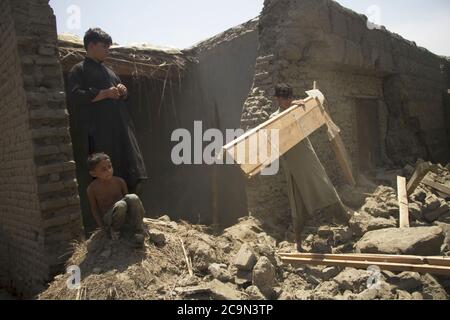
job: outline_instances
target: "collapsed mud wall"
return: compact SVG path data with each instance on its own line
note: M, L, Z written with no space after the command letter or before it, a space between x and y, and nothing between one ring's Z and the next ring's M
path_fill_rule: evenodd
M241 173L238 168L225 166L210 166L206 164L174 165L171 156L172 148L179 143L170 141L173 131L177 129L187 129L192 137L192 144L202 136L194 136L194 121L200 121L203 133L210 128L219 129L225 138L226 129L239 129L243 104L252 86L258 41L257 34L257 20L253 20L240 26L230 29L187 50L185 54L195 57L196 62L191 63L187 69L181 83L172 84L166 88L166 97L161 106L161 115L159 133L159 148L150 149L145 144L143 148L146 159L157 158L152 169L155 174L145 187L143 193L144 203L153 216L168 213L174 218L186 219L192 222L209 224L213 222L213 211L217 208L222 225L230 225L247 214L245 187ZM155 134L148 132L147 139ZM192 147L192 163L194 160L194 151ZM207 146L210 142L204 142L203 147Z
M20 1L0 0L0 113L0 281L0 285L22 296L29 297L42 290L53 275L61 271L64 262L64 255L70 254L72 240L82 239L83 232L72 151L61 69L57 58L55 17L47 1Z
M442 62L441 58L384 29L369 27L366 17L355 13L342 7L334 1L324 0L267 0L260 18L259 35L260 44L253 89L245 104L242 120L242 128L249 129L265 121L276 109L271 99L275 83L286 82L292 85L296 96L305 97L304 91L312 89L313 81L318 81L318 86L327 98L327 106L333 118L342 131L342 137L352 160L355 172L362 171L382 165L391 164L403 165L420 157L439 161L448 154L448 146L443 113L443 92L446 85L440 66ZM250 182L247 191L250 212L270 219L276 211L281 216L288 211L284 177L281 171L277 177L259 177ZM323 129L310 138L334 183L342 183L343 178Z

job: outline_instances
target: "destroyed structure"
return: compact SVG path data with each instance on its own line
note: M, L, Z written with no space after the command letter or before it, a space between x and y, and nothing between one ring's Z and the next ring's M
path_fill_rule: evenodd
M418 158L446 165L449 161L450 62L382 28L369 29L366 17L352 12L329 0L267 0L260 17L182 51L142 46L113 48L109 63L131 91L130 111L151 179L145 186L141 196L150 219L168 214L172 220L182 219L196 225L217 222L228 229L217 238L205 227L172 221L166 216L158 220L146 219L151 238L144 253L124 254L125 244L113 246L98 233L86 243L83 238L93 227L82 188L87 182L82 173L83 159L77 159L77 150L72 150L75 124L71 123L64 93L64 77L73 65L82 59L83 50L78 39L57 36L55 18L47 0L0 1L0 74L1 78L0 201L0 285L26 298L41 292L66 263L79 265L85 270L81 290L70 291L65 287L66 275L59 276L40 297L46 299L71 298L145 298L164 299L185 298L376 299L448 299L448 279L428 274L382 272L380 290L365 289L369 275L366 270L336 267L295 267L282 263L276 252L293 250L289 208L283 172L274 177L256 177L248 182L236 166L174 166L170 159L170 152L175 143L170 141L171 133L179 127L194 131L194 120L203 121L204 129L250 129L264 122L275 109L271 100L273 85L279 82L290 82L299 98L316 83L327 99L327 108L338 126L348 151L358 186L346 186L323 128L310 138L345 203L356 211L349 226L334 226L321 219L313 221L304 234L306 251L322 253L348 253L352 252L427 255L449 254L449 191L449 167L438 166L424 179L434 185L420 183L409 198L410 228L399 229L399 207L396 194L397 175L412 179ZM80 241L72 257L73 241ZM380 232L386 241L379 244Z

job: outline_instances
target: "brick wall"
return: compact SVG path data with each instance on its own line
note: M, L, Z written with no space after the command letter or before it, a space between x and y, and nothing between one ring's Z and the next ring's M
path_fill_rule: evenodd
M56 27L55 18L47 0L21 1L0 0L0 78L0 131L0 277L1 285L19 294L27 297L39 292L56 272L60 271L70 247L71 242L82 237L83 232L69 129L61 69L57 58L56 45Z
M438 161L449 153L443 113L443 92L445 84L440 66L442 62L441 58L384 29L369 30L366 18L342 7L334 1L324 0L267 0L260 18L259 35L260 45L253 88L245 104L241 124L247 130L265 121L276 108L271 100L273 86L280 81L292 84L295 96L304 97L305 91L311 89L314 81L318 81L319 88L326 96L331 116L342 130L342 136L356 171L362 161L358 156L356 109L359 99L372 99L377 102L379 118L379 137L383 163L402 165L406 162L413 162L419 157ZM254 214L267 220L288 219L289 206L286 194L284 177L281 172L277 177L259 177L250 182L247 189L249 209ZM326 136L326 132L322 129L310 138L333 181L338 184L344 180Z

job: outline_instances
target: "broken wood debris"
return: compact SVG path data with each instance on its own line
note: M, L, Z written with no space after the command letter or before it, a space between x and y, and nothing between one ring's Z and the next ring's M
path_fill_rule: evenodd
M424 178L430 171L435 172L437 172L438 169L436 165L434 165L430 162L420 162L416 167L416 169L413 174L407 185L407 194L408 196L412 194L419 185Z
M444 275L450 275L450 258L442 257L431 257L411 256L364 254L322 254L300 253L278 253L284 263L295 265L320 265L344 267L351 267L359 269L366 269L371 266L378 266L380 269L388 271L396 271L401 272L406 271Z

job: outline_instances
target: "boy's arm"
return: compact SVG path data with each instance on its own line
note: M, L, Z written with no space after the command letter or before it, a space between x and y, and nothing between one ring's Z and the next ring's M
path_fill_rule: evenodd
M98 227L103 229L104 227L103 219L100 216L97 203L94 192L93 191L91 187L88 187L87 192L88 198L90 205L91 211L97 223Z
M119 178L119 181L120 183L123 196L125 196L129 194L128 188L126 182L121 178Z
M69 99L75 106L86 105L90 103L100 101L106 99L119 99L120 97L119 90L114 87L109 88L111 89L100 90L96 88L90 88L88 89L84 88L83 77L83 69L79 66L75 66L69 74L68 79L69 95Z

